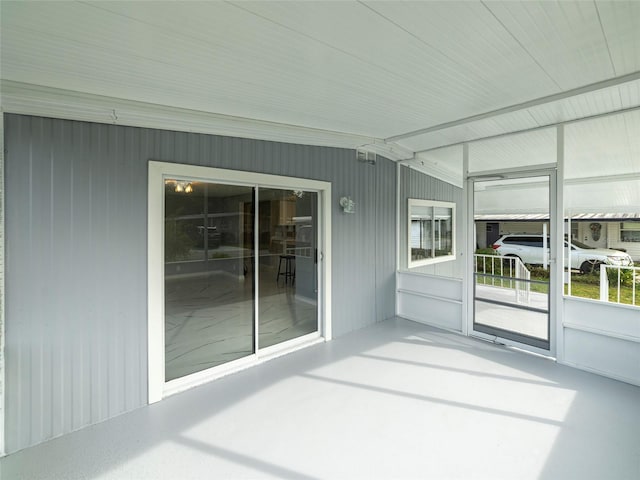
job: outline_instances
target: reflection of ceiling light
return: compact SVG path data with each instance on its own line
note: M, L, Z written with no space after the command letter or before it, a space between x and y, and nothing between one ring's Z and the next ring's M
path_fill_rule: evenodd
M304 191L300 190L293 190L292 192L294 196L296 196L298 198L302 198L304 194Z
M171 180L165 180L165 185L169 185L173 184L175 193L186 193L188 194L193 192L193 187L191 182L174 180L170 179Z

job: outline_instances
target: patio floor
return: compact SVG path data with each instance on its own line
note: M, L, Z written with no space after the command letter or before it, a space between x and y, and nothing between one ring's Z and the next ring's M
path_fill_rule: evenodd
M107 479L274 478L317 479L321 478L376 479L392 478L583 479L640 479L640 388L557 364L553 361L400 319L393 319L272 361L173 396L157 403L1 459L1 476L6 479L99 478Z

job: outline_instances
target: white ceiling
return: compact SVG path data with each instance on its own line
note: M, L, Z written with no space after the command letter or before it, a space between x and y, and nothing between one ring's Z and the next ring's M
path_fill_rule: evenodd
M5 85L16 82L196 111L278 124L354 135L354 141L397 147L398 157L472 140L640 106L640 1L412 2L21 2L1 1L1 75ZM452 148L418 155L417 161L445 171L461 168Z

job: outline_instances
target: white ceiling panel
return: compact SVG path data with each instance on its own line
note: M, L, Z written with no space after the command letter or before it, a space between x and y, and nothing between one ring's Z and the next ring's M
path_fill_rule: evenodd
M151 12L148 2L130 6L125 15L82 4L45 3L35 12L25 4L11 4L10 14L13 20L3 28L3 75L6 79L38 84L45 79L49 86L80 90L143 101L305 126L350 132L370 129L382 137L389 120L382 116L371 115L371 111L382 111L393 103L400 113L393 124L402 129L415 126L414 92L394 93L393 86L402 82L391 71L371 70L351 57L228 4L216 3L197 4L202 24L191 31L170 29L162 22L182 21L180 4L168 2L160 4ZM230 34L228 25L234 25L239 33ZM33 69L23 60L34 58ZM147 13L145 20L134 18Z
M596 5L615 69L616 75L622 75L640 70L640 1L603 1L597 0Z
M640 105L640 80L539 105L539 99L624 74L635 75L640 69L640 2L531 1L527 2L354 2L21 2L1 1L2 80L233 117L235 122L250 119L288 126L367 136L375 146L385 144L384 139L449 124L447 128L398 140L398 145L417 151Z
M640 105L640 81L635 81L637 82L632 82L621 85L618 88L623 108L629 108L634 107Z
M636 178L625 181L612 183L608 182L597 182L587 185L566 185L564 191L564 199L565 211L571 214L586 213L617 213L638 214L640 211L640 179Z
M539 126L538 122L525 110L521 110L468 123L424 134L411 137L397 141L402 145L415 151L420 151L491 136L503 134L509 132L534 128Z
M426 122L439 122L448 119L460 109L460 101L451 102L449 92L456 91L459 99L478 97L478 90L483 98L492 94L491 90L480 83L481 79L470 72L462 77L459 72L459 66L437 50L425 45L412 35L360 3L348 2L315 2L307 3L285 2L239 2L234 4L241 8L311 39L331 50L347 56L357 63L363 80L375 75L388 74L394 81L389 90L377 94L396 110L404 105L413 114L406 119L415 118L414 126L422 125Z
M464 178L463 169L463 149L461 145L457 145L450 147L444 148L418 154L415 159L403 163L418 169L435 177L462 188Z
M556 162L556 128L547 128L519 134L471 143L469 147L469 172L479 173L481 172L547 164Z
M350 55L377 70L390 70L403 80L393 90L393 95L399 100L409 93L414 112L421 112L422 118L415 125L435 124L455 119L469 112L480 113L498 104L503 105L555 92L556 88L531 59L523 55L517 42L506 33L481 3L434 2L420 3L377 2L364 4L347 2L318 2L306 3L240 2L238 6ZM526 94L522 85L514 83L516 76L527 79ZM469 35L471 29L476 35Z
M614 86L607 88L598 90L533 107L527 109L530 114L541 125L548 125L591 116L614 111L631 106L623 104L621 97L621 86ZM638 80L637 84L640 85Z
M568 125L565 130L565 179L590 178L600 178L609 176L640 175L640 109L627 113L612 115Z
M487 6L500 22L518 41L526 51L554 82L561 89L569 89L614 77L615 73L609 53L606 40L601 28L597 10L592 2L575 2L559 1L557 2L487 2Z
M505 106L557 92L558 88L494 17L484 4L479 2L436 2L367 2L366 5L418 39L427 48L435 50L454 64L458 75L473 82L474 86L469 92L456 90L455 84L451 84L447 94L449 98L458 98L458 105L464 105L468 114L480 113L499 106ZM457 119L469 115L457 115Z
M618 85L577 95L528 108L465 123L456 126L443 128L429 133L409 137L398 141L402 145L415 151L419 151L465 141L471 141L491 136L508 134L538 127L542 127L636 107L640 104L640 79Z
M569 184L564 187L564 200L565 212L573 217L577 215L592 213L604 214L629 215L637 216L640 211L640 178L612 182L600 182L596 180L587 184ZM476 183L477 190L475 194L475 212L482 215L517 214L527 215L544 213L548 216L549 208L549 195L548 182L541 182L535 178L531 184L526 183L510 185L504 180Z

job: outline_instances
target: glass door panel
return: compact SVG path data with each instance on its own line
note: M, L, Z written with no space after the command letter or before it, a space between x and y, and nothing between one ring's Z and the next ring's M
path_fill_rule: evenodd
M258 194L259 201L258 236L259 261L258 308L258 344L260 349L318 331L317 286L317 214L318 196L316 192L267 188L260 188Z
M165 283L165 381L189 375L254 353L253 230L254 220L254 187L167 179L165 183Z
M476 238L478 246L486 241L486 221L492 221L492 229L496 222L501 232L491 245L487 244L485 249L476 252L474 256L474 330L546 350L550 347L550 329L549 304L551 259L549 228L549 204L550 176L538 176L474 182L474 216L482 215L483 220L476 220L476 232L480 232L483 238Z

